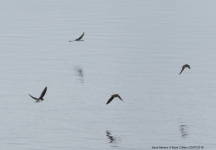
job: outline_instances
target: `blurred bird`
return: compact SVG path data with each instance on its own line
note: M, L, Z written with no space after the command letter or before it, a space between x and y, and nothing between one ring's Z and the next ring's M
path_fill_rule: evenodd
M84 31L83 33L78 39L74 40L75 41L83 41L85 40L81 40L84 35ZM74 41L69 41L69 42L73 42Z
M32 98L36 100L35 102L39 102L45 100L43 98L47 90L47 87L45 87L45 88L41 94L39 98L36 98L32 96L29 94Z
M183 71L186 67L187 68L191 69L189 65L188 64L184 64L186 65L182 66L182 69L180 73L179 72L179 76Z
M117 94L113 94L109 100L107 101L106 105L110 103L115 97L117 97L121 100L123 101L119 95Z

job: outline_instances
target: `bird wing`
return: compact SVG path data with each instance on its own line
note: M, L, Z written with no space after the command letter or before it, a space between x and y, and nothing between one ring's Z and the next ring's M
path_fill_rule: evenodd
M190 70L191 69L189 65L187 66Z
M75 40L81 40L84 35L84 33L77 39Z
M123 101L121 97L118 95L117 96L118 98Z
M107 101L106 105L110 103L114 98L113 96Z
M179 74L180 75L183 71L185 68L184 66Z
M34 97L29 94L33 99L38 100L38 99Z
M47 87L45 87L45 88L41 94L42 95L38 98L41 99L42 99L45 94L47 90Z

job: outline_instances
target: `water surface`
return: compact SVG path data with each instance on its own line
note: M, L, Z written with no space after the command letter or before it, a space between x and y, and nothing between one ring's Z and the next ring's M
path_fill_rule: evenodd
M61 150L74 149L78 150L87 149L101 150L106 149L132 149L137 150L150 149L154 146L204 146L204 149L214 149L216 136L214 132L216 122L215 117L216 111L215 107L216 87L216 54L215 50L216 44L215 13L216 1L173 1L169 0L163 1L79 1L37 0L31 1L21 0L19 1L1 1L0 10L0 51L0 72L0 94L1 98L0 105L0 148L6 150L20 149L25 150ZM48 89L43 102L35 103L28 94L38 97L46 85ZM112 94L119 94L125 103L116 98L108 105L105 104ZM67 42L76 39L85 31L84 42ZM179 72L184 64L189 64L191 69L186 68L180 76Z

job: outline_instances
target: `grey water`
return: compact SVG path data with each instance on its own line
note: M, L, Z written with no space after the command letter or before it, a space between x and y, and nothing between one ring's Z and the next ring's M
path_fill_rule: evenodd
M167 147L172 146L178 147L201 146L205 149L215 149L216 145L216 108L216 16L216 1L203 1L199 0L181 1L166 0L162 1L139 0L135 1L123 0L116 1L112 0L106 1L94 0L90 1L52 0L29 0L10 1L2 0L0 7L0 113L0 150L13 150L17 149L24 150L87 150L130 149L137 150L150 149L161 146ZM46 85L48 89L43 102L35 103L29 94L38 98ZM125 102L115 98L108 106L106 103L112 94L119 94ZM82 42L68 42L80 37L85 32ZM185 64L189 64L191 69L186 68L180 76L181 67Z

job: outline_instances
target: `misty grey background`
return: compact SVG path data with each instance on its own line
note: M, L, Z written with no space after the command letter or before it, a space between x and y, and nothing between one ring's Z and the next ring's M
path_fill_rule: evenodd
M94 150L111 149L132 149L137 150L150 149L154 146L204 146L204 149L215 149L216 145L215 125L216 99L216 1L186 0L177 1L169 0L160 1L142 0L132 1L114 0L104 1L96 0L92 1L50 0L27 0L11 1L1 0L0 5L0 95L0 149L5 150L67 150L72 149L81 150L90 149ZM42 103L35 103L28 93L38 98L45 86L49 87ZM109 105L105 104L112 94L120 94L125 103L115 98ZM84 42L67 42L79 37L85 31ZM184 64L189 64L191 69L186 68L180 76L179 72ZM107 135L107 130L116 140L111 143ZM80 68L83 72L81 77L76 68Z

